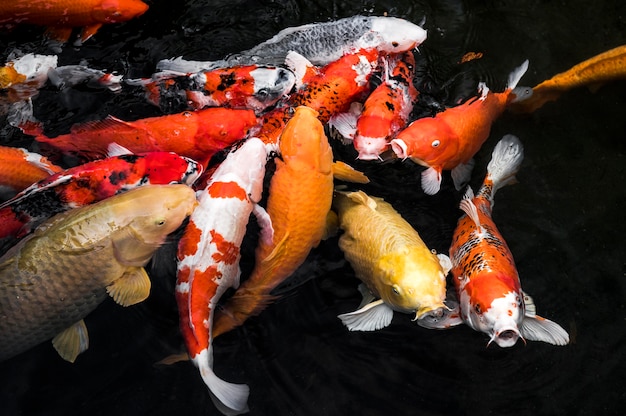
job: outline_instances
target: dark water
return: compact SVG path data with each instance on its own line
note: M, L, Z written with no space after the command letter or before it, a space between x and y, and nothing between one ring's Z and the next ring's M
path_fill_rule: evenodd
M349 333L335 315L355 309L360 301L354 276L332 239L322 243L298 272L292 285L281 290L283 297L239 329L215 341L215 372L227 380L248 383L251 389L249 404L252 415L613 415L623 414L626 403L626 282L626 172L626 83L620 80L591 93L585 89L573 91L529 116L506 114L495 123L489 140L478 155L472 185L479 186L494 143L507 132L521 137L526 155L516 184L497 193L494 216L515 257L524 289L534 297L539 313L561 324L570 334L573 343L562 348L532 341L509 349L486 347L487 337L464 326L447 331L430 331L416 326L407 315L396 314L391 326L375 333ZM424 86L436 87L456 79L440 98L453 101L478 80L485 80L495 89L503 87L508 72L528 58L531 66L521 83L531 86L598 53L626 43L626 3L616 0L603 2L565 1L371 1L359 2L253 1L153 1L147 14L128 24L106 27L79 49L66 47L60 55L60 65L77 63L82 59L95 68L114 70L132 77L150 75L159 59L182 55L190 59L214 59L255 45L285 27L364 13L397 15L419 23L425 16L429 38L421 48ZM60 360L48 342L0 365L0 415L218 415L196 370L190 362L160 367L154 363L181 348L173 286L172 250L159 252L152 271L154 288L148 302L126 309L107 301L87 319L92 346L73 365ZM430 246L446 252L458 214L459 194L446 185L437 197L425 197L419 189L419 168L408 163L388 164L356 163L374 179L364 190L387 199L415 226ZM126 120L159 113L131 90L120 94L77 88L65 91L43 90L35 108L50 134L65 132L73 123L113 114ZM2 58L15 46L29 52L48 53L37 29L20 29L0 39ZM30 146L30 138L2 125L2 142ZM483 52L484 57L459 70L458 59L466 52ZM244 245L244 276L251 266L253 243ZM352 158L350 150L336 146L339 157Z

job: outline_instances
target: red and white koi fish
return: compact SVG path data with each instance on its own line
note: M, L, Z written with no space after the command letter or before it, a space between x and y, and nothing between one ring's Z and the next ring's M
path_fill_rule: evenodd
M351 111L334 115L329 122L346 140L352 140L354 146L358 153L358 159L367 160L375 160L380 158L380 154L388 148L389 142L399 130L405 127L418 95L418 91L413 84L413 73L415 65L415 57L411 51L401 54L394 55L384 60L385 64L384 80L367 98L360 112Z
M536 310L531 298L522 291L518 273L510 250L491 217L494 196L496 191L512 181L523 159L523 147L518 138L512 135L506 135L498 143L494 149L484 182L475 197L470 187L459 205L466 214L458 220L449 254L453 265L451 270L459 304L460 318L476 331L487 333L490 338L488 345L494 342L501 347L512 347L520 337L524 340L542 341L556 345L566 345L569 341L569 336L563 328L554 322L536 315ZM430 323L430 328L444 328L448 326L445 318ZM419 324L428 327L424 322Z
M53 164L46 157L23 148L17 148L4 146L0 146L0 197L3 195L12 195L21 191L34 183L62 170L62 168Z
M209 159L217 152L244 138L252 127L257 124L257 118L253 110L214 107L192 112L185 112L130 121L124 121L111 116L104 120L84 123L72 126L70 133L51 138L41 135L34 137L38 142L45 143L67 153L72 153L88 159L96 159L106 155L111 143L117 143L133 153L142 153L158 151L173 152L196 160L205 166Z
M257 138L250 138L234 151L230 153L213 173L207 187L198 193L199 204L194 211L179 243L178 252L176 295L180 318L180 328L191 359L198 368L216 406L226 414L239 414L247 411L248 386L229 383L219 378L213 371L213 319L218 301L228 288L238 288L240 278L240 246L244 237L250 214L254 213L257 217L267 238L271 241L271 227L268 215L258 203L262 194L267 152L265 144Z
M169 184L180 183L192 185L202 172L202 166L190 159L168 152L153 152L144 154L122 154L70 168L51 175L33 184L9 200L0 205L0 248L26 235L43 221L58 213L96 202L137 187L152 184Z
M422 174L422 188L426 194L434 195L439 191L442 178L441 174L443 170L452 170L452 177L458 190L468 180L473 166L472 159L489 136L492 123L502 114L508 104L517 98L513 90L529 66L527 61L514 70L509 76L506 90L501 93L491 93L484 83L478 83L481 96L454 107L448 108L434 116L417 119L399 133L390 142L392 149L399 158L404 159L409 158L413 161L427 168Z

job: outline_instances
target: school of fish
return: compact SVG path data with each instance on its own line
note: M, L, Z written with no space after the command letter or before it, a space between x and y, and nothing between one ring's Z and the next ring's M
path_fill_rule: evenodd
M487 343L510 348L520 339L566 346L570 335L558 324L537 314L533 299L523 291L514 258L491 216L495 191L513 181L523 159L523 147L519 138L507 134L496 144L482 187L475 193L466 185L472 174L473 158L490 136L491 126L504 111L531 112L569 89L624 77L623 47L601 54L531 89L517 86L530 65L527 60L511 72L504 92L491 91L483 81L465 102L446 107L429 117L413 118L413 107L421 98L414 70L417 47L428 39L425 30L413 23L396 17L357 16L288 28L255 47L216 61L190 61L178 56L159 62L151 79L127 79L79 64L57 68L56 56L15 53L0 70L0 89L8 94L9 122L39 145L36 150L0 145L0 360L7 360L49 340L64 360L74 361L89 348L88 331L83 319L109 295L123 307L138 303L150 296L150 277L145 267L161 244L177 245L174 299L178 307L181 338L217 409L228 415L247 413L249 386L223 380L214 372L214 339L261 313L278 296L272 291L291 277L323 238L337 238L337 245L359 280L363 302L337 317L351 331L376 331L391 325L394 312L411 315L421 328L444 329L464 324L488 336ZM467 187L459 206L461 213L447 254L428 247L417 230L388 202L358 188L369 179L333 155L333 136L369 164L392 160L422 165L421 188L406 191L436 195L449 170L457 191ZM91 81L117 92L140 90L146 101L157 106L162 115L133 120L109 117L72 126L68 132L52 137L31 110L42 85L64 88ZM149 7L139 0L109 1L98 0L33 2L10 0L0 5L0 27L30 24L47 26L47 35L66 43L73 28L83 28L77 44L87 41L102 25L140 18ZM257 230L253 270L241 276L242 243L249 230ZM95 11L87 16L83 11L85 6ZM252 216L257 228L248 227Z

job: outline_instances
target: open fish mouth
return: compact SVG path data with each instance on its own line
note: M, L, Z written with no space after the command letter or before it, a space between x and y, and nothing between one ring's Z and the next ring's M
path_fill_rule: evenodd
M517 341L520 338L525 341L521 336L517 328L509 327L511 328L503 328L493 334L490 340L487 345L488 347L493 341L499 346L503 348L512 347Z

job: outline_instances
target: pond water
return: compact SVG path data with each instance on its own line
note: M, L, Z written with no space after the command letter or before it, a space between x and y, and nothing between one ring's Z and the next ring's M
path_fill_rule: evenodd
M518 135L526 148L517 184L498 191L493 217L513 252L524 290L533 296L539 313L561 324L571 335L571 344L562 348L538 342L519 343L513 348L486 347L487 337L463 325L444 332L418 328L408 315L396 314L390 327L371 333L348 332L335 315L356 309L360 300L355 277L332 238L319 244L289 284L277 290L282 296L259 316L215 342L216 373L227 380L250 385L250 415L529 415L622 415L626 400L626 114L626 81L617 81L595 90L575 89L530 115L504 114L494 125L489 139L477 156L471 183L475 190L481 182L494 144L506 133ZM130 77L149 76L158 60L182 55L189 59L210 60L254 46L285 27L361 14L394 15L418 23L424 19L429 38L419 49L423 74L434 87L455 78L446 100L452 102L480 79L496 90L503 88L508 72L528 58L531 66L520 84L532 86L592 56L626 42L626 3L615 0L602 2L521 0L511 1L380 1L310 2L301 0L253 1L190 0L173 2L153 0L146 15L125 24L106 26L80 48L64 47L58 63L71 65L83 60L94 68L114 70ZM218 415L196 368L189 361L167 366L154 364L182 347L173 292L174 270L171 246L160 251L150 270L153 281L152 297L140 305L124 309L108 301L87 318L91 348L73 364L65 363L47 342L0 365L0 414L5 415ZM353 163L373 180L363 190L386 198L415 226L429 246L446 253L459 212L457 208L460 197L446 178L441 194L426 197L419 188L420 167L407 163ZM126 120L159 114L139 93L125 90L121 94L77 88L63 91L43 90L34 104L50 135L66 132L72 124L112 114ZM21 28L0 38L2 59L15 47L27 52L51 53L41 40L41 29ZM31 139L3 123L0 131L3 144L32 146ZM248 240L243 247L243 277L251 269L253 242ZM467 52L483 52L483 57L459 71L458 60ZM335 142L337 153L349 159L350 153Z

